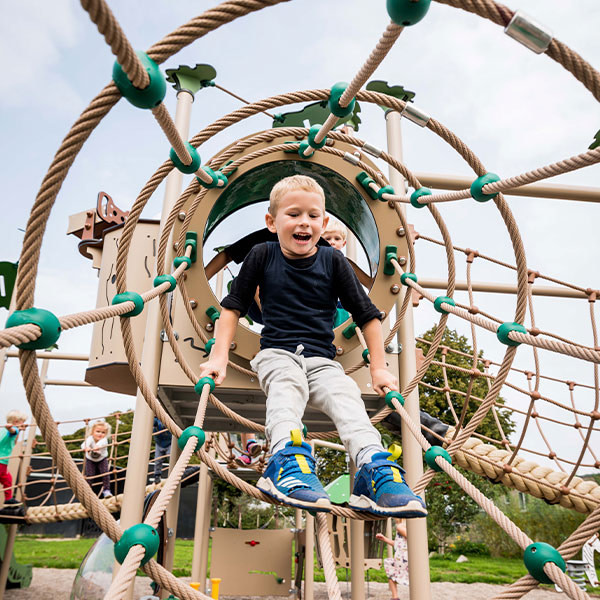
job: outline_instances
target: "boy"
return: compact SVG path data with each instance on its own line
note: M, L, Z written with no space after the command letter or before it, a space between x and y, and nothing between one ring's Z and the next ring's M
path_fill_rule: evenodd
M323 238L334 248L341 251L346 246L347 236L347 229L342 223L335 218L331 217L323 234Z
M5 504L11 507L22 504L13 498L12 481L12 477L8 469L8 463L17 439L19 431L23 429L27 417L25 413L17 410L8 411L6 418L7 425L0 432L0 484L4 489Z
M164 456L170 456L172 436L170 432L157 417L154 417L153 426L153 434L155 443L154 482L155 484L159 484L162 478L163 464Z
M223 299L216 340L208 361L200 366L200 376L212 376L218 386L225 378L230 345L234 337L239 317L245 313L259 285L264 325L261 335L261 350L251 363L267 396L265 428L272 456L257 486L263 492L285 503L299 508L328 511L331 507L329 499L314 472L315 463L309 445L300 440L301 419L308 401L332 419L347 450L359 469L349 504L354 508L388 516L422 517L427 514L423 501L413 494L402 478L400 468L388 459L391 455L383 450L380 435L368 419L358 385L345 375L340 364L334 362L333 325L338 297L352 313L355 321L361 328L370 351L370 368L374 391L382 395L384 386L397 390L397 380L386 368L379 311L370 301L343 255L332 247L318 247L317 242L327 224L323 189L311 177L296 175L281 180L271 191L269 211L265 218L268 229L277 234L279 242L269 242L255 246L247 256L228 296Z

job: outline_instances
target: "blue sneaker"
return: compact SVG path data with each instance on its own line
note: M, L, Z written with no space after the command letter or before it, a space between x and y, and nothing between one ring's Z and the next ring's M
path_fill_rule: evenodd
M349 506L354 509L373 513L378 515L409 518L424 517L428 514L425 504L421 498L415 495L406 483L403 476L404 471L394 462L387 459L392 455L388 452L378 452L373 455L371 462L362 466L355 478L354 488L349 501Z
M312 456L310 445L304 442L295 447L291 441L286 444L285 448L272 456L263 475L256 484L257 488L266 494L286 504L299 508L320 511L328 511L332 508L329 498L318 478L314 473L315 462Z

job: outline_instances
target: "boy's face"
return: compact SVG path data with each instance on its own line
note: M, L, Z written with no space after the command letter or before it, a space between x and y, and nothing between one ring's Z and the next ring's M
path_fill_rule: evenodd
M346 241L340 232L335 230L328 230L324 232L323 237L333 248L340 250L346 245Z
M93 438L96 442L100 440L106 436L107 432L105 428L98 427L93 430L92 434Z
M268 212L265 218L268 229L272 232L277 234L282 252L286 258L294 259L307 257L311 256L317 252L316 245L328 221L324 211L324 204L321 196L317 193L299 190L294 190L287 193L281 198L275 217Z

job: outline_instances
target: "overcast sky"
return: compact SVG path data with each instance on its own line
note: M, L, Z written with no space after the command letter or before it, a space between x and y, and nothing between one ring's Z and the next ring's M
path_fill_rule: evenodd
M415 103L455 132L492 171L507 177L586 151L600 125L598 104L582 84L546 55L537 56L502 33L501 28L474 15L433 2L425 21L406 30L374 76L416 92ZM79 114L109 81L114 57L78 2L25 0L17 3L3 2L0 24L0 58L4 72L0 84L3 213L0 260L17 261L28 215L40 184L57 148ZM383 1L295 0L246 16L202 38L163 64L162 69L208 62L217 69L217 83L252 101L289 91L327 87L339 80L350 80L372 50L389 21ZM168 155L169 145L151 115L121 100L95 131L76 160L58 196L44 240L35 304L63 315L96 306L97 274L77 251L77 239L65 235L69 215L94 206L99 190L109 193L120 208L129 209L143 185ZM600 248L600 204L508 197L527 249L528 267L586 287L600 288L597 264ZM509 7L526 11L597 68L600 63L600 48L597 35L600 7L595 0L567 3L556 0L520 0ZM144 49L212 5L205 1L109 3L134 48ZM466 200L440 207L456 244L514 263L508 235L492 203L481 205ZM412 171L470 175L467 165L435 135L408 122L403 125L404 159ZM57 420L90 417L133 407L132 397L74 388L46 388L51 409ZM538 326L590 346L592 342L587 301L536 300ZM239 102L213 88L199 91L193 110L190 137L212 121L240 106ZM239 137L270 127L270 119L261 114L220 134L199 149L204 161ZM592 366L543 353L542 370L558 378L593 384ZM364 105L359 136L377 146L385 147L385 125L381 109ZM14 359L7 366L1 390L2 409L27 406ZM423 277L445 277L445 256L417 242L417 272ZM514 298L477 295L475 305L505 320L513 320ZM575 429L548 428L551 439L558 439L559 454L572 458L579 453ZM63 334L59 350L88 353L91 327ZM476 260L472 276L478 281L514 281L514 274ZM596 166L552 180L557 183L596 186L600 169ZM409 218L420 232L440 238L428 211L409 210ZM415 313L415 330L420 334L436 322L436 314L425 301ZM478 333L479 345L491 358L501 359L504 349L491 334ZM49 377L74 379L83 378L83 366L53 364ZM549 385L541 392L569 404L566 387ZM516 364L531 370L533 363L531 349L521 347ZM576 391L576 400L584 410L592 410L593 395ZM162 187L148 205L147 217L160 212ZM524 408L525 398L505 389L503 396ZM169 87L165 105L175 113L175 91ZM468 335L469 327L454 317L449 325ZM464 257L458 256L458 279L465 279ZM541 449L541 439L533 431L528 445ZM566 414L552 409L548 413L562 421Z

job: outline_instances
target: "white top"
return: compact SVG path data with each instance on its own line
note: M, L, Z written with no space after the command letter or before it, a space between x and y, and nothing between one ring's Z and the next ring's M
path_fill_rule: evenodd
M92 435L90 435L81 445L82 450L89 449L90 451L86 453L86 458L94 462L98 462L107 457L108 455L108 441L106 437L102 438L96 443Z

